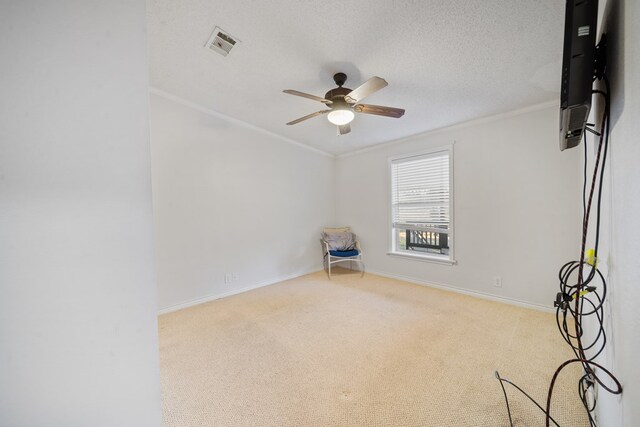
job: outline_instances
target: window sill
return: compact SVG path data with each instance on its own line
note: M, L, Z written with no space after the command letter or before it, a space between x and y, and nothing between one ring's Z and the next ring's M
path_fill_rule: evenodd
M423 255L412 254L400 252L387 252L387 255L400 258L416 260L421 261L449 265L453 265L457 264L457 261L435 256Z

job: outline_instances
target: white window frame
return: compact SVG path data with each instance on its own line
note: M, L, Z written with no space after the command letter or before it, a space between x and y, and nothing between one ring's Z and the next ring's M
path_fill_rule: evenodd
M451 265L456 264L454 252L455 251L454 198L454 143L437 147L424 151L396 156L388 158L388 172L387 176L388 190L388 223L389 249L387 255L396 257ZM429 155L434 153L448 151L449 159L449 200L450 218L448 238L449 246L449 252L448 256L425 253L402 251L396 250L396 241L395 230L393 226L393 207L392 164L394 161Z

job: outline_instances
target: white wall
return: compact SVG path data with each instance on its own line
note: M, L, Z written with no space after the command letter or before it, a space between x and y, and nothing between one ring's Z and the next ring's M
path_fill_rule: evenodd
M334 223L333 167L334 158L291 143L269 134L215 114L156 94L151 94L151 118L154 208L158 283L160 308L164 309L220 296L321 269L320 230ZM225 273L238 273L238 281L225 284Z
M640 344L639 333L640 325L640 264L637 258L640 253L640 170L638 166L640 158L640 62L640 30L637 24L640 19L640 4L634 0L608 0L600 3L602 17L600 31L607 33L609 48L608 70L612 91L612 124L609 155L603 200L603 215L600 252L601 268L608 277L608 303L605 308L606 327L608 332L607 352L598 361L608 367L623 384L622 396L614 396L601 389L598 395L598 418L601 426L640 426L640 372L637 367ZM596 111L602 107L602 99L597 97ZM589 158L589 167L593 165L593 158Z
M558 110L554 105L520 114L473 122L351 155L337 158L337 223L352 226L361 239L368 270L421 282L444 285L550 307L558 290L557 271L563 263L574 258L578 251L580 223L579 153L575 151L558 152ZM453 266L398 258L387 255L389 248L389 193L388 158L454 143L455 258L458 264ZM493 287L493 276L503 277L503 288Z
M0 112L0 426L157 426L161 423L156 323L156 293L154 280L148 124L147 69L145 57L145 1L120 2L3 2L0 17L0 50L2 54Z

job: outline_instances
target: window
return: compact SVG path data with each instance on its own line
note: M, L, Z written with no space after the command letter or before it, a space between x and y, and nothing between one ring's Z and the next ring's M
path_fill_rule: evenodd
M391 228L392 254L414 256L452 262L453 258L452 219L452 191L451 184L452 162L452 147L445 147L426 153L390 160L391 181Z

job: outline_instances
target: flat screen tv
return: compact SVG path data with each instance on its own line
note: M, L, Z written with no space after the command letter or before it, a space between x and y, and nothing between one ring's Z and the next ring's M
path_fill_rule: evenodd
M560 149L564 150L579 145L584 131L591 106L592 90L594 78L598 0L566 0L564 43L561 88L560 121Z

